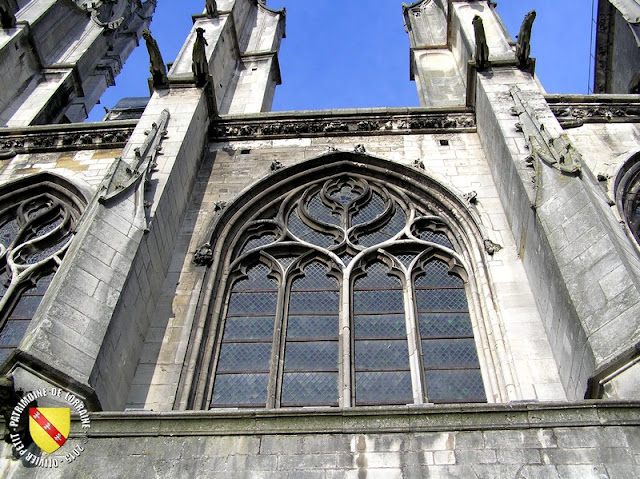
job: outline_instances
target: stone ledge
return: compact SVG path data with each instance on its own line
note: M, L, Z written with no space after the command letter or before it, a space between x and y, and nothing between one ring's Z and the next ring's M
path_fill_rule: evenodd
M584 123L635 123L640 122L640 95L617 95L602 94L598 95L546 95L545 97L552 111L563 128L581 127Z
M279 138L296 138L334 136L362 136L371 135L431 133L476 132L475 116L471 110L466 108L444 109L416 108L369 108L362 109L328 110L292 112L275 112L250 115L224 115L211 123L210 138L214 140Z
M48 152L74 150L123 148L137 125L137 120L121 120L115 121L92 123L81 123L13 128L0 128L0 151L12 151L16 154L25 153Z
M493 405L454 405L351 408L346 409L332 408L288 409L274 410L158 412L137 411L92 413L89 437L98 437L214 436L269 434L388 433L522 429L564 427L621 426L640 426L640 402L585 401L577 403L520 403ZM80 429L79 421L75 419L73 429L77 434Z

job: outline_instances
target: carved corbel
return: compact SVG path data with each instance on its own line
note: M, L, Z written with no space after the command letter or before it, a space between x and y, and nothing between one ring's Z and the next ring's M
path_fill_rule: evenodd
M213 251L211 247L210 243L207 242L197 248L194 254L193 259L193 263L199 266L210 266L213 262Z
M483 243L486 252L491 256L492 256L496 253L502 249L502 246L496 243L495 243L489 239L485 239Z

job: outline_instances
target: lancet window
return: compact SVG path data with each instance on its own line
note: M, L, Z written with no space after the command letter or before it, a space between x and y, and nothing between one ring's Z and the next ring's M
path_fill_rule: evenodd
M5 188L0 194L0 365L4 362L21 341L28 326L59 266L72 238L74 230L83 211L84 203L70 191L59 184L48 181L43 181L33 184L21 183Z
M421 203L398 187L356 174L340 174L302 185L263 206L239 232L231 249L222 309L211 318L217 326L207 403L210 408L245 407L354 406L426 403L482 402L487 401L467 297L467 274L458 251L458 239L449 223L425 202Z

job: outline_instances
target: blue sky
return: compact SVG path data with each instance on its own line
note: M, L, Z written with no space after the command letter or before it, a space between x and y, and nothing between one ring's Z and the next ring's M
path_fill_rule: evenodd
M283 84L277 87L273 110L418 106L418 100L414 82L409 81L409 40L403 25L402 0L268 0L267 5L274 9L285 7L287 11L287 37L283 40L279 57ZM587 93L590 83L590 40L592 29L592 7L594 0L499 0L497 9L506 27L514 38L526 13L534 8L538 13L533 27L532 56L537 58L537 73L548 93ZM151 27L166 62L171 62L176 56L192 25L191 15L203 11L204 0L159 0ZM104 107L110 108L121 98L129 96L147 96L148 57L143 42L133 53L116 81L116 86L109 88L90 116L89 121L99 121L104 116Z

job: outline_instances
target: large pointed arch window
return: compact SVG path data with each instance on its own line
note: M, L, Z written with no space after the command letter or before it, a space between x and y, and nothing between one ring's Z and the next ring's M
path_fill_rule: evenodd
M49 175L41 175L37 177L28 178L6 186L0 190L0 364L4 363L21 341L29 324L57 270L67 250L78 222L86 203L77 190L63 180Z
M228 257L228 274L223 286L221 307L211 318L217 326L206 403L209 408L390 405L487 401L467 295L467 274L459 249L459 234L433 204L394 186L359 174L339 174L305 183L262 206L236 235Z

